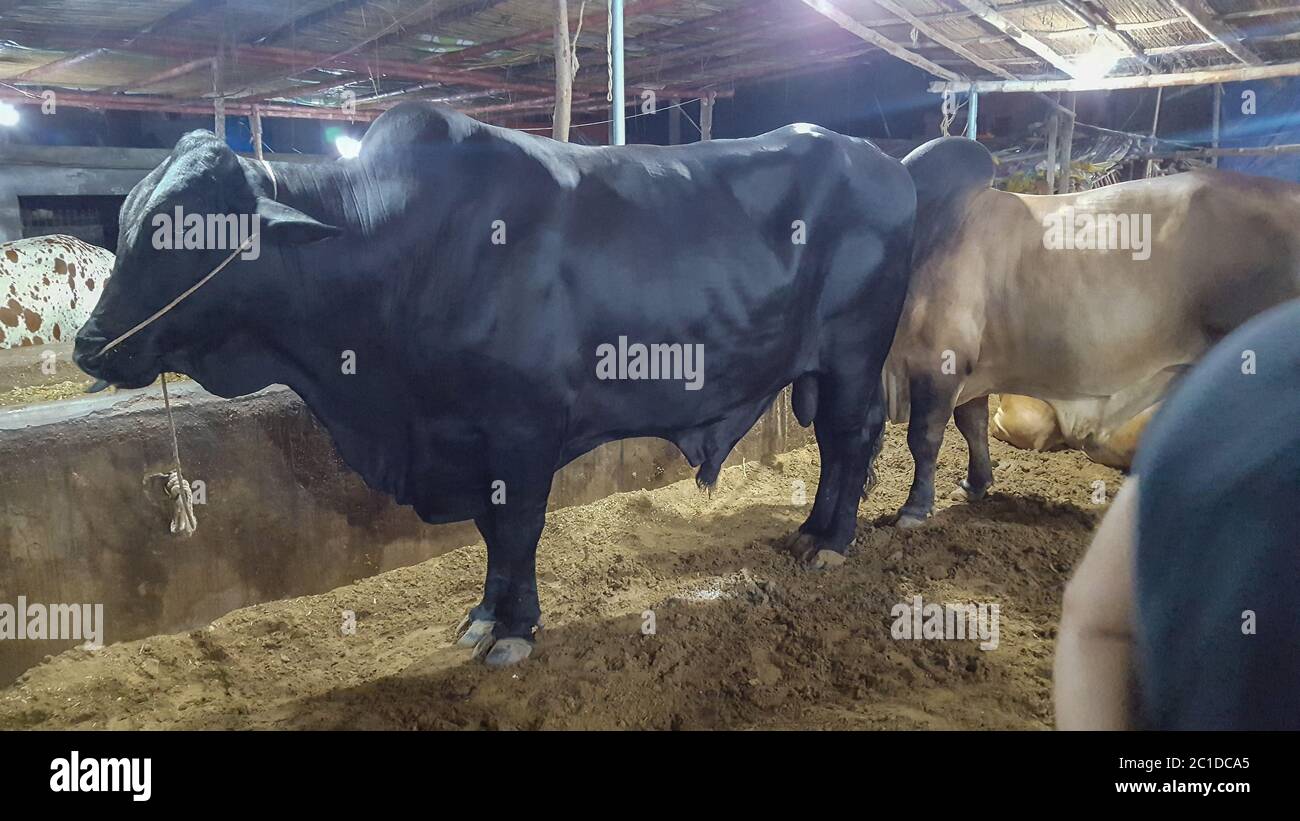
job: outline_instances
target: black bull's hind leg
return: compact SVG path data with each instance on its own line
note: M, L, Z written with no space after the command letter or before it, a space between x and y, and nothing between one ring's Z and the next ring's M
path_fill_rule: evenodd
M855 537L858 507L866 488L872 460L878 451L884 425L884 409L879 384L879 369L825 375L820 386L820 403L814 424L821 464L820 479L812 510L790 544L792 552L809 566L820 569L842 565L844 553Z

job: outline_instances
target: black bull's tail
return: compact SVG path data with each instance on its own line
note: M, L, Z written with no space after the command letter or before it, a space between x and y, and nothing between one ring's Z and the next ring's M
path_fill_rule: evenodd
M909 153L902 161L912 177L917 197L916 219L911 260L913 275L930 255L937 252L958 234L972 196L990 187L994 177L995 163L989 151L976 141L961 137L943 137L926 143ZM910 406L908 389L909 375L904 364L891 355L882 373L882 388L888 420L899 423L908 421ZM915 277L910 281L917 287ZM905 327L906 316L900 326Z

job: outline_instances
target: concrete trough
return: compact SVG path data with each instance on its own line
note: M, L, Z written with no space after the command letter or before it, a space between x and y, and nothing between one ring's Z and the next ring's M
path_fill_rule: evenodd
M429 527L410 510L369 489L339 459L328 436L293 391L278 386L238 400L217 399L189 381L174 384L172 395L186 477L203 481L207 504L195 507L200 527L190 539L169 534L170 508L155 477L171 469L170 441L159 387L0 409L0 603L103 604L105 643L196 628L231 610L256 603L322 592L392 568L416 563L479 540L472 522ZM672 445L652 438L609 444L575 461L556 477L551 500L552 508L587 503L616 492L658 487L688 477L692 471ZM794 421L784 393L734 452L729 463L760 459L805 443L809 434ZM0 640L0 680L6 683L43 658L78 644L78 640ZM32 350L0 351L0 373L34 372Z

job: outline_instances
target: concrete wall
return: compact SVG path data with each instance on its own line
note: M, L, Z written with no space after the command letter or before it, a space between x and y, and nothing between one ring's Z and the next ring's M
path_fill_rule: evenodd
M170 445L158 388L99 395L26 407L0 408L0 602L89 603L103 603L107 642L191 629L233 609L270 600L326 591L364 576L424 560L479 539L471 523L428 527L409 510L370 490L340 462L327 436L293 392L277 387L240 400L221 400L184 381L175 385L173 397L187 478L204 480L208 504L196 508L200 528L189 540L168 533L170 509L146 478L170 469ZM607 445L572 463L556 478L552 507L586 503L615 492L660 486L691 475L677 449L660 440L640 439ZM755 460L806 442L782 395L731 457ZM76 642L0 640L0 683ZM30 372L37 361L29 350L0 351L0 373Z
M136 183L168 156L169 150L151 149L54 147L12 145L0 147L0 243L23 238L18 197L50 195L126 195Z
M51 196L126 195L136 183L170 154L170 149L153 149L86 147L59 147L16 145L0 145L0 243L16 240L23 237L18 196ZM268 156L275 161L311 162L325 159L314 155Z

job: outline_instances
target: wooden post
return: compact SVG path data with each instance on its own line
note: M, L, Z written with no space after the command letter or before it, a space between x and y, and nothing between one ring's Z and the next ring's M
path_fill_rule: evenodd
M263 138L260 106L253 103L250 119L250 124L254 153L257 160L263 160Z
M1047 123L1047 146L1046 171L1047 193L1056 193L1056 172L1058 160L1058 153L1057 149L1059 128L1061 113L1054 107Z
M1212 148L1217 150L1220 146L1221 109L1222 107L1223 85L1221 83L1214 86L1214 104L1212 122ZM1211 166L1218 168L1218 155L1211 155Z
M1151 130L1152 146L1152 150L1154 151L1162 101L1163 87L1157 88L1157 92ZM1152 176L1155 164L1155 160L1149 159L1146 163L1144 177L1148 178Z
M1062 116L1063 121L1060 128L1059 144L1060 160L1060 176L1057 182L1057 193L1064 194L1070 193L1072 178L1071 170L1072 154L1072 144L1075 122L1074 112L1076 103L1076 95L1073 91L1066 96L1065 107L1072 113Z
M222 72L224 60L224 53L220 50L213 64L214 121L214 134L223 141L226 139L225 124L225 101L223 95L223 83Z
M977 91L973 90L969 93L968 100L968 115L966 131L966 137L972 140L977 140L978 126L978 111L979 95Z
M555 140L567 142L569 139L572 99L573 63L572 45L569 38L567 0L555 0L555 12L556 16L554 28L555 52L555 101L552 136Z
M701 98L700 121L701 141L710 141L712 137L713 115L716 92L711 91Z

